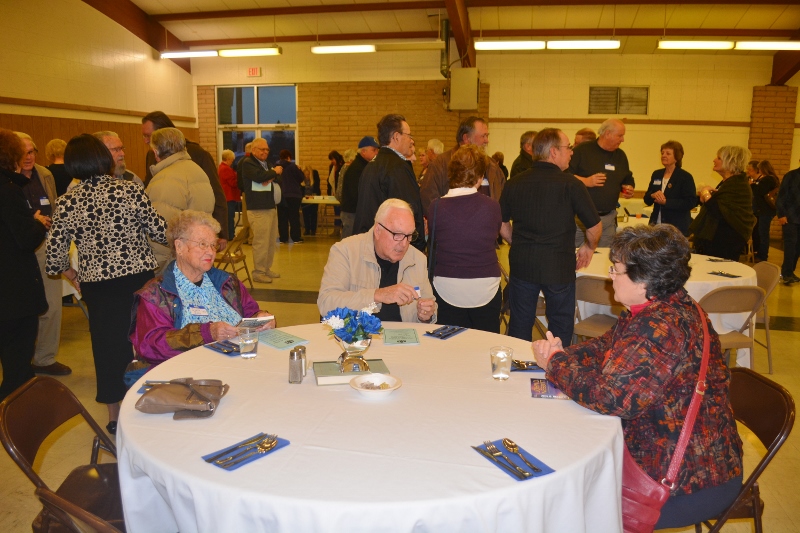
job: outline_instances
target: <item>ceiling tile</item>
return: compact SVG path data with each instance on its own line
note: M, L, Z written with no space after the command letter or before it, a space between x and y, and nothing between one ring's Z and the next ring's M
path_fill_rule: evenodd
M566 12L563 8L552 6L537 6L532 8L531 13L531 28L554 29L563 29L565 26Z
M632 27L637 28L663 28L665 21L665 12L664 5L640 5ZM669 17L670 9L671 6L667 6L667 17Z
M629 36L623 38L624 40L620 49L624 54L651 54L656 51L658 39L657 37L642 36Z
M161 1L157 0L134 0L133 3L148 14L163 14L171 12L168 7L164 5Z
M341 33L366 33L371 31L361 12L356 12L354 13L347 13L333 14L330 18L336 25Z
M438 17L428 17L428 14L423 10L403 10L393 12L400 27L401 31L428 31L438 29ZM433 24L430 23L433 19Z
M797 30L800 26L800 6L788 6L785 10L774 22L770 29L784 29Z
M371 32L396 32L400 31L399 24L394 16L393 12L387 11L385 12L362 12L362 13Z
M667 28L700 28L706 18L711 10L711 6L707 5L681 5L676 7L672 14L668 14Z
M701 26L703 28L718 28L727 29L736 27L745 15L749 6L743 5L713 5Z
M629 28L633 26L638 11L641 6L635 5L619 5L614 8L614 6L605 5L598 21L598 27L603 28Z
M489 7L485 8L469 8L469 15L471 28L475 31L482 30L495 30L500 29L499 20L499 8L495 7Z
M603 11L603 6L571 6L566 8L565 26L569 28L597 28L601 16Z
M501 29L530 29L532 26L532 8L528 7L500 7L498 11L499 24ZM563 13L563 9L559 10ZM533 24L536 25L535 21Z
M766 5L762 6L756 5L751 5L735 28L740 29L769 29L787 8L787 6L771 5Z

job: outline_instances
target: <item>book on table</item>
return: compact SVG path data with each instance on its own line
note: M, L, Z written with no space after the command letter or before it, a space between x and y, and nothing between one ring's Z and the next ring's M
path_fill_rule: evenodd
M533 398L558 399L570 399L567 395L560 390L545 378L531 378L531 393Z
M315 362L312 364L317 385L325 385L348 384L353 377L365 374L376 373L385 374L389 374L389 370L382 359L366 359L371 371L347 372L340 372L338 363L335 361L329 361Z

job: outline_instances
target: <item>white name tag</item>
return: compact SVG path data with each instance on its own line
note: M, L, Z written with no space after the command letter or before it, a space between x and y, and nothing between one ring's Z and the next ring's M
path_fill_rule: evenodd
M482 180L481 185L484 186L489 186L489 182L487 178L484 177Z
M197 306L191 305L187 308L191 314L195 316L208 316L208 312L206 308L202 306Z
M660 185L662 184L662 180L654 180L653 183L653 185Z
M605 170L615 171L615 166L612 164L605 164Z
M45 196L40 198L40 205L50 205L50 203L49 199Z

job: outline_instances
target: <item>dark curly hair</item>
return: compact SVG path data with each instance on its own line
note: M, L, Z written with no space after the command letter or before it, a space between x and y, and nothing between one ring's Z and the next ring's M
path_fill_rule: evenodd
M24 157L25 149L23 142L15 133L10 130L0 128L0 169L14 172L17 166Z
M626 273L631 281L645 284L647 298L665 298L681 289L689 278L691 271L689 264L691 255L688 241L677 228L668 224L661 224L653 226L645 225L629 227L617 233L612 242L609 257L613 263L623 263L626 268Z

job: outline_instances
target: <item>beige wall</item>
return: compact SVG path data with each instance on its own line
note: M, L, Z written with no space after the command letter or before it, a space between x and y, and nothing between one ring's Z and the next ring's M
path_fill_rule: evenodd
M160 109L171 115L195 116L195 106L191 75L170 61L158 59L154 50L122 27L80 0L2 0L0 20L0 61L3 71L0 81L0 96L146 112ZM84 112L67 111L0 104L0 112L76 118L76 114L88 118ZM138 122L139 117L100 115L91 119Z

